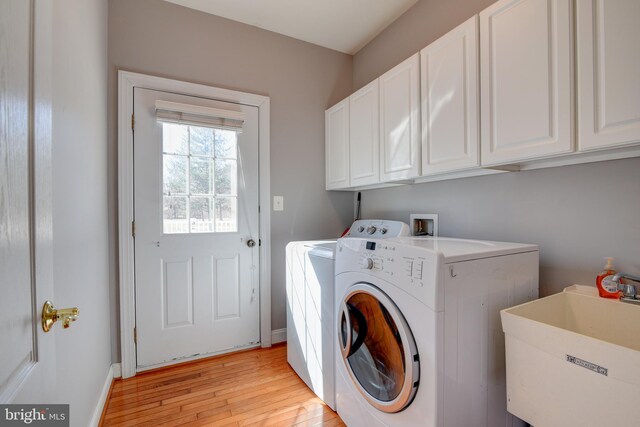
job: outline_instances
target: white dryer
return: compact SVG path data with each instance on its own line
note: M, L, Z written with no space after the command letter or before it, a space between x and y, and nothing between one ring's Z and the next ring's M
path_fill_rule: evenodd
M335 239L322 241L305 241L291 242L286 246L287 346L287 361L298 375L317 396L335 410L334 363L334 280Z
M393 427L426 426L432 427L503 426L525 424L506 412L504 342L499 313L500 309L538 298L538 247L530 245L444 238L407 237L383 239L367 236L367 224L363 224L364 233L353 229L350 235L338 241L336 252L335 316L336 320L336 404L338 413L349 427L389 426Z

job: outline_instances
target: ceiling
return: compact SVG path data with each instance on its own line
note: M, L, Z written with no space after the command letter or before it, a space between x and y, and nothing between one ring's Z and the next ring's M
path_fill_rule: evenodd
M354 54L363 47L397 18L418 1L416 0L165 0L170 2L254 26L328 48L349 54Z

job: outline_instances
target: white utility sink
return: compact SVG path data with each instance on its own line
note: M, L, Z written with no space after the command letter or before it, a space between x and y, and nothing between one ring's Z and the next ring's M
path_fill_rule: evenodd
M640 306L601 298L597 294L596 288L575 285L564 290L564 292L500 311L505 335L507 387L507 410L536 427L555 426L617 426L640 426L640 420L640 317Z

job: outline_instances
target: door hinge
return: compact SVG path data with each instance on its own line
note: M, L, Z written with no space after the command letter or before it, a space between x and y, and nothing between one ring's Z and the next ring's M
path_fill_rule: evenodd
M131 230L132 236L133 237L135 238L136 234L136 225L135 221L132 221L132 226Z
M137 329L138 328L134 327L133 332L133 339L135 344L137 344Z
M258 245L261 246L261 239L259 239Z
M134 114L132 112L131 119L131 129L134 130L135 124Z

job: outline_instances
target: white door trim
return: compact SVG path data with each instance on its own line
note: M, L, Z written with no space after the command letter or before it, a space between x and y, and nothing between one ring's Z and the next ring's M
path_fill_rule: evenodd
M118 76L118 202L119 268L121 354L122 378L128 378L136 375L136 351L133 332L135 324L134 251L134 243L132 229L134 201L133 182L133 134L132 130L133 94L135 87L172 92L187 95L204 97L253 106L259 108L259 194L260 266L260 338L262 347L270 347L272 342L271 319L271 280L270 205L270 97L263 96L159 77L124 71L119 71Z

